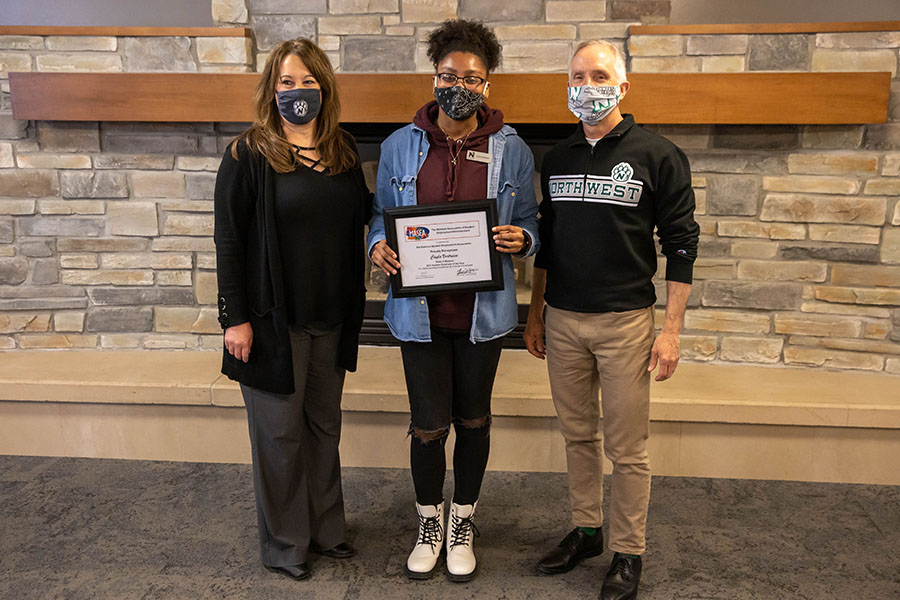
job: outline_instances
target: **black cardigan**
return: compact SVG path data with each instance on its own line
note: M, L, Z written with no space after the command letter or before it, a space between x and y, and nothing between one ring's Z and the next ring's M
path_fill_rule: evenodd
M214 239L216 243L219 320L223 329L247 322L253 327L253 340L247 364L235 358L225 348L223 355L222 373L235 381L270 392L289 394L294 392L292 355L274 208L274 179L277 175L263 155L250 151L243 142L238 147L238 161L233 158L230 145L225 151L217 176L215 190L215 226ZM361 168L358 164L352 171L358 184L360 208L355 226L353 272L334 275L352 277L357 290L350 304L350 310L342 328L338 365L350 371L356 371L359 334L362 322L365 300L364 272L365 268L364 229L371 212L371 195L367 189Z

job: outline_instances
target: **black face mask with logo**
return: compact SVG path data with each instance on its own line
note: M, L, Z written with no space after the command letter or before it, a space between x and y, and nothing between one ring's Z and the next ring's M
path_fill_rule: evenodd
M434 92L437 103L447 116L456 121L465 121L475 114L484 101L484 95L470 90L461 86L454 86L450 87L435 87Z
M281 115L292 124L299 125L305 124L313 120L319 114L321 107L321 90L312 88L300 88L276 92L278 109Z

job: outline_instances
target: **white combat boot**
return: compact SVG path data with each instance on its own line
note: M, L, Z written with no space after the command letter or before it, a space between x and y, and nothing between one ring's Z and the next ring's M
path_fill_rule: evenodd
M477 503L466 505L460 505L452 502L448 523L447 550L446 562L449 580L456 582L467 582L474 578L477 566L474 551L474 537L480 535L472 520Z
M443 545L444 535L444 510L443 503L436 505L422 505L415 503L419 520L419 527L418 536L415 546L408 558L406 570L408 577L415 579L429 579L433 574Z

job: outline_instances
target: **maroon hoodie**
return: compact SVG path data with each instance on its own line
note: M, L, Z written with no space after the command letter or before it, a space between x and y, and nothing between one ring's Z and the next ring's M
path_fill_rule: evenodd
M486 153L488 149L488 137L503 128L503 116L501 111L492 109L483 104L477 112L479 127L466 138L452 141L435 123L440 109L435 101L431 101L419 109L413 120L414 124L427 132L430 149L417 177L417 204L424 205L481 200L486 199L488 163L466 160L466 150L474 150ZM428 295L429 319L432 327L455 330L467 331L471 328L475 296L472 292ZM452 162L453 157L458 157L455 166Z

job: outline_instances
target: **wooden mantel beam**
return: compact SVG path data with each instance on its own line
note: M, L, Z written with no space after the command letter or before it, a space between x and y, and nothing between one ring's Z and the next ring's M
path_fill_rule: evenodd
M756 73L630 73L631 90L623 102L623 111L633 113L639 122L658 124L844 124L885 122L892 74L885 72L764 72ZM246 122L253 119L251 101L258 74L190 73L9 73L13 114L16 119L79 121ZM338 73L344 122L408 123L418 108L432 97L433 82L430 74L398 73ZM570 123L575 121L566 106L566 76L562 74L502 74L493 74L489 105L502 110L508 123Z

